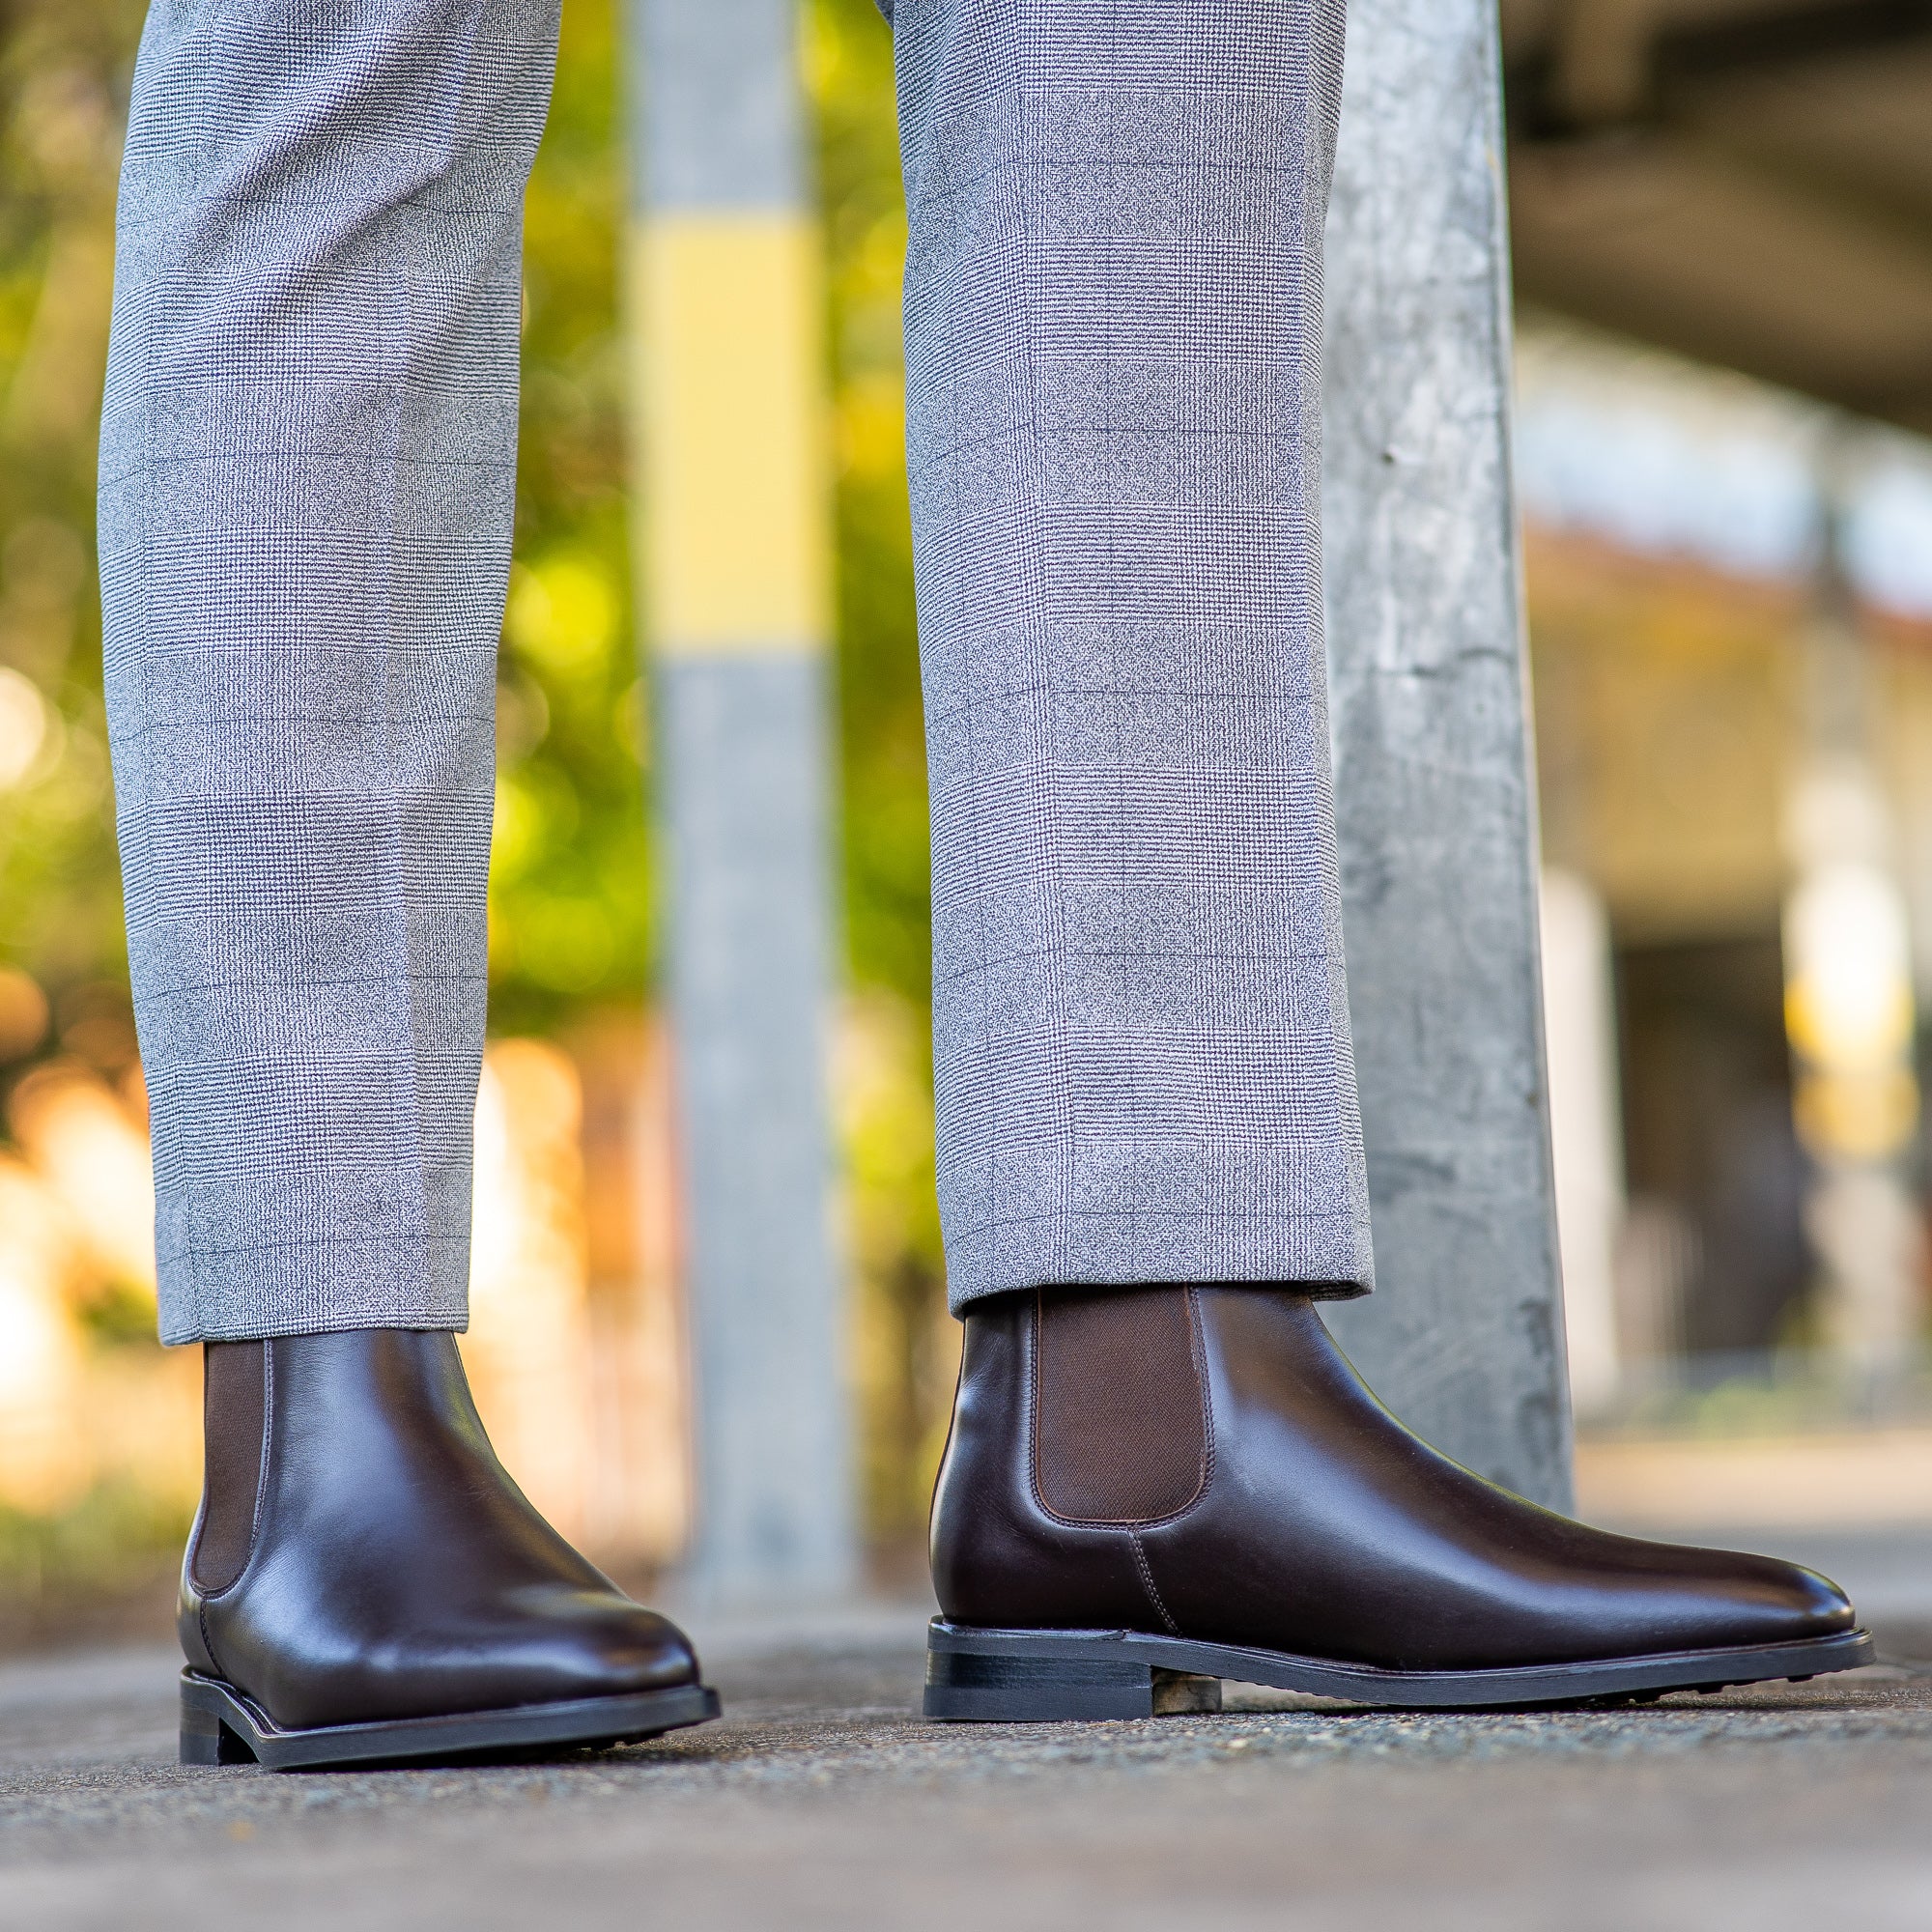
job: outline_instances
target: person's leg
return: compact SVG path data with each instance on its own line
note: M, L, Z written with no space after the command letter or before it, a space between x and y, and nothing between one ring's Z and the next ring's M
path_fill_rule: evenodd
M1311 1304L1372 1286L1367 1199L1346 1004L1325 704L1319 538L1321 235L1341 84L1343 0L1259 0L1217 10L1176 0L899 0L894 13L910 235L906 291L908 445L933 808L934 1042L940 1188L951 1294L968 1328L958 1406L933 1509L932 1716L1016 1718L1146 1713L1161 1668L1422 1703L1536 1700L1837 1667L1869 1652L1833 1588L1787 1566L1601 1537L1480 1483L1404 1432L1353 1378Z
M467 1397L451 1333L466 1321L471 1119L484 1029L486 869L493 797L495 663L514 509L522 192L548 105L556 0L361 0L327 10L232 0L156 0L141 46L126 154L99 487L105 663L135 1003L153 1118L162 1339L207 1345L207 1491L184 1575L185 1748L205 1758L261 1716L308 1734L382 1722L382 1738L278 1741L282 1759L485 1745L549 1736L534 1707L603 1699L589 1729L603 1737L692 1720L707 1704L681 1636L622 1598L539 1520L496 1463Z
M496 646L506 582L514 485L522 185L545 117L551 57L546 5L368 1L332 12L157 0L142 46L124 169L114 325L101 443L100 514L106 668L133 984L154 1130L162 1340L206 1341L378 1324L455 1329L465 1321L469 1221L469 1135L485 1021L484 886L493 802Z
M896 25L911 236L905 299L908 434L933 815L934 1036L941 1196L952 1305L1047 1281L1301 1280L1354 1294L1372 1281L1366 1187L1344 981L1323 666L1319 545L1321 241L1341 74L1340 0L1234 7L900 0Z

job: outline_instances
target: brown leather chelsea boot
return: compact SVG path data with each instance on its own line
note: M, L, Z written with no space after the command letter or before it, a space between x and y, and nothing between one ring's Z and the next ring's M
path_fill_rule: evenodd
M1217 1709L1221 1678L1399 1708L1524 1706L1811 1675L1870 1662L1873 1649L1841 1591L1814 1573L1770 1558L1650 1543L1593 1530L1526 1502L1443 1458L1397 1422L1359 1380L1304 1293L1265 1288L1163 1287L1120 1291L1052 1291L1006 1297L970 1310L955 1414L934 1498L929 1549L941 1615L930 1627L925 1714L934 1719L1003 1720L1145 1717L1159 1709Z
M206 1477L203 1502L185 1558L178 1631L188 1662L182 1681L181 1759L187 1764L256 1762L276 1769L540 1750L635 1741L720 1715L689 1642L672 1624L629 1600L539 1517L497 1462L476 1413L452 1335L378 1328L206 1345Z

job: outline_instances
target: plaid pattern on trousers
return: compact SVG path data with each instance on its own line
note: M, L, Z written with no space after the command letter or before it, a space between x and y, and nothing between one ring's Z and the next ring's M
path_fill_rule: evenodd
M1344 991L1322 674L1318 520L1320 237L1342 54L1340 0L900 0L896 23L911 244L906 284L909 442L932 787L940 1184L953 1302L1038 1283L1184 1279L1370 1282L1366 1192ZM134 990L154 1121L163 1338L176 1342L367 1325L461 1326L468 1268L469 1124L482 1040L495 668L513 513L521 197L549 98L556 0L155 0L140 53L125 170L99 496L107 684Z
M942 1216L952 1302L1044 1282L1303 1281L1347 1293L1371 1284L1367 1193L1343 968L1319 577L1321 262L1342 70L1342 0L899 0L895 14L910 242L905 293L908 439L933 822L934 1042Z
M156 0L141 45L124 169L99 503L107 690L135 1001L154 1127L163 1339L181 1341L376 1325L459 1326L464 1321L469 1260L470 1127L485 1022L485 875L493 803L495 671L514 510L522 193L548 104L556 0Z

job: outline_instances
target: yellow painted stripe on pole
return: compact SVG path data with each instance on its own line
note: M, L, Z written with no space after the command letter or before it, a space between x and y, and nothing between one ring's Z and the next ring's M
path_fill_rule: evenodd
M807 219L793 214L749 213L655 215L640 223L632 253L638 356L633 392L641 406L642 463L639 529L646 568L648 630L658 648L668 653L812 649L830 634L830 532L826 493L817 237Z

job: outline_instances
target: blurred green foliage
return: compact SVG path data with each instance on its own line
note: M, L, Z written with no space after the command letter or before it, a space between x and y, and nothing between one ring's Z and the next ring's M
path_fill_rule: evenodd
M0 676L8 676L13 747L27 762L0 803L0 963L23 967L56 995L56 1012L71 1021L125 980L99 658L99 624L92 541L96 432L108 326L114 201L126 91L141 17L136 0L12 0L0 14Z
M526 201L524 394L514 572L499 669L497 821L492 869L492 1021L499 1033L548 1032L587 1000L636 996L651 970L655 894L642 765L647 742L644 687L639 677L627 548L627 418L621 269L625 198L618 5L612 0L571 0L565 6L554 105Z
M919 1544L950 1408L959 1332L945 1312L943 1264L934 1187L929 1047L928 820L905 469L900 287L906 237L894 104L892 40L871 0L813 0L806 16L806 71L816 111L818 183L825 226L830 355L837 462L838 661L844 902L851 972L859 989L840 1100L857 1300L855 1329L866 1519L879 1543L911 1553L907 1571L924 1574ZM867 1060L893 1077L866 1076Z
M862 1068L842 1108L870 1520L886 1535L920 1521L950 1387L930 1143L926 811L904 469L898 292L905 235L894 118L891 35L870 0L803 0L802 40L826 247L825 326L834 435L842 907L855 997L843 1065ZM523 416L515 554L499 673L497 813L491 880L492 1027L498 1034L564 1031L589 1007L636 1002L653 979L657 937L648 681L640 676L628 538L621 0L566 0L554 106L527 197ZM24 970L52 997L53 1025L33 1042L0 1040L0 1086L52 1052L77 1053L115 1074L132 1059L100 678L92 522L97 423L105 358L120 139L142 12L139 0L0 0L0 706L39 705L33 770L0 790L0 968ZM0 1525L0 1570L70 1563L66 1528ZM105 1501L74 1521L91 1550L97 1520L132 1538L133 1519Z
M839 1062L867 1519L887 1542L919 1531L943 1434L955 1340L946 1316L932 1167L928 1049L927 817L904 461L899 289L906 236L895 134L891 36L871 0L808 0L800 22L825 247L825 326L835 460L838 828L853 1007ZM623 292L625 188L617 0L566 0L554 105L526 203L524 410L516 553L499 688L499 781L492 879L492 1021L500 1032L548 1031L589 1004L632 998L653 977L656 903L649 822L649 683L639 676L625 488L627 379Z
M807 71L817 111L819 190L824 211L837 456L838 639L843 775L842 819L848 926L853 971L860 981L888 987L923 1010L929 999L928 818L913 600L911 535L906 493L900 287L907 234L897 155L891 38L871 0L816 0L807 17Z
M499 818L492 882L494 1022L500 1031L549 1031L588 999L629 996L650 977L655 897L646 803L649 694L639 673L627 535L623 260L624 164L617 0L567 0L553 112L527 197L524 403L515 565L501 666ZM0 662L35 684L50 710L35 781L12 789L0 813L0 960L23 967L53 992L125 978L101 706L92 530L96 427L105 353L119 136L141 14L135 0L10 0L0 23ZM804 16L804 58L816 114L835 428L845 910L855 977L924 1005L927 972L925 810L902 447L897 286L904 240L893 110L891 38L869 0L811 0Z
M49 1516L32 1515L0 1504L0 1647L71 1642L97 1630L105 1634L115 1631L128 1608L152 1612L170 1599L190 1513L160 1500L147 1489L126 1482L98 1486L75 1504Z
M625 496L624 168L615 0L567 0L554 110L526 202L525 382L516 568L506 621L499 717L501 773L493 882L492 967L496 1023L506 1032L544 1029L584 999L622 995L649 977L655 903L647 826L648 685L638 677ZM805 73L815 111L817 179L823 221L836 474L838 703L844 902L853 975L924 1008L929 971L926 813L904 469L898 292L905 238L894 113L891 36L870 0L811 0L802 18Z

